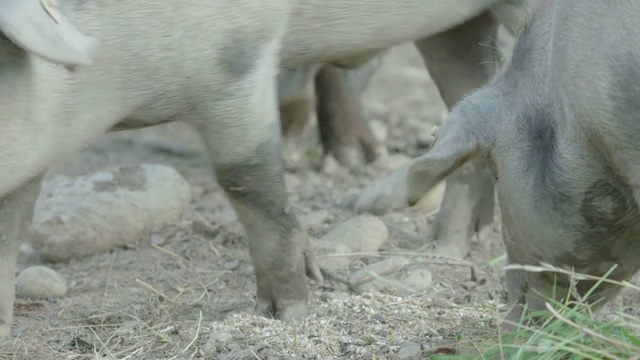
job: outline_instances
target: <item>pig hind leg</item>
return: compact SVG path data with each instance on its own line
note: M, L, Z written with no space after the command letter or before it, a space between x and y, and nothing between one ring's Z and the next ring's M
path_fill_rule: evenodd
M377 140L364 117L363 110L360 98L378 65L372 62L378 59L373 59L359 68L351 69L341 69L329 64L325 65L320 69L315 78L315 85L317 101L316 107L321 140L325 153L332 154L341 165L351 168L357 168L375 160L383 154L385 150L384 146Z

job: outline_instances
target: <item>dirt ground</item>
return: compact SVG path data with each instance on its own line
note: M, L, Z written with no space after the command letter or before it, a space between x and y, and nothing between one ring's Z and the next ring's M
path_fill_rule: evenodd
M291 327L256 315L254 311L255 282L246 244L236 217L213 178L212 170L197 134L185 124L175 123L147 129L104 135L78 154L53 167L49 174L79 175L115 165L147 162L170 165L179 171L191 184L195 196L184 220L127 246L64 264L46 264L64 276L69 286L66 298L41 300L17 299L12 338L0 348L0 359L294 359L400 359L413 349L426 349L492 327L504 308L501 262L492 267L486 264L504 252L497 226L482 233L468 261L476 265L474 277L468 267L433 264L426 265L434 280L428 291L408 296L372 292L362 295L349 295L346 285L330 278L321 286L311 283L313 313L304 321ZM387 145L390 153L414 156L424 151L420 139L441 121L446 109L412 45L403 45L390 52L382 69L372 81L364 100L368 119L381 121L388 130ZM286 176L292 200L299 215L314 214L323 220L310 225L310 234L318 239L338 224L353 216L352 203L366 184L389 171L372 165L365 173L351 174L333 165ZM390 230L389 240L378 257L353 256L346 271L334 275L345 277L364 265L381 260L393 252L411 253L412 258L424 258L430 247L424 241L431 220L428 216L398 210L381 217ZM37 258L21 256L18 271L39 262ZM626 296L624 303L631 306L638 303L638 297Z

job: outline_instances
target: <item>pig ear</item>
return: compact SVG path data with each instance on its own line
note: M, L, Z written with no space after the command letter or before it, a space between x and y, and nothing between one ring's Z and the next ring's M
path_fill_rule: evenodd
M96 40L81 33L61 15L57 7L56 0L0 0L0 28L7 38L22 48L47 60L68 66L87 65L92 63L92 54L97 44Z
M438 132L435 139L427 153L414 159L408 171L407 178L407 205L412 206L440 182L470 159L485 155L492 141L489 137L491 133L488 129L491 125L491 120L482 115L482 109L473 107L474 99L470 97L461 102L457 108L453 110Z

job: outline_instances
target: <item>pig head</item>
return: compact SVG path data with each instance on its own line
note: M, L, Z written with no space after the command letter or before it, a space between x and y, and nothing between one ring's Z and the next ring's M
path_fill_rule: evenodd
M640 29L640 7L636 2L624 1L612 3L595 0L586 0L578 2L547 1L527 23L514 49L512 59L491 82L459 103L444 123L429 151L415 159L407 175L407 203L411 205L438 183L469 160L481 158L487 161L495 178L502 218L502 234L509 264L536 265L545 263L595 276L603 276L615 265L609 279L629 280L640 268L640 215L637 195L640 188ZM529 310L542 310L547 298L563 299L570 295L584 296L596 281L580 280L572 293L569 276L547 272L535 272L513 269L507 271L508 298L512 304L528 304ZM589 297L588 302L602 304L620 290L619 286L604 283ZM517 305L507 317L517 322L522 307Z

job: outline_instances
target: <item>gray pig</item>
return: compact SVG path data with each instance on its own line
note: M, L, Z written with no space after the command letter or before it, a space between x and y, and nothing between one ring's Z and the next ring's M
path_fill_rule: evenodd
M218 182L226 193L246 230L257 279L257 307L260 312L274 315L281 319L298 318L306 314L308 294L305 273L321 280L308 240L291 208L284 185L275 89L279 53L291 3L285 0L255 1L244 0L220 1L185 0L178 3L163 1L84 1L66 0L56 4L54 0L0 0L0 147L0 337L8 335L12 317L16 258L20 239L25 237L39 188L39 180L50 163L84 146L92 137L111 129L131 129L179 119L190 123L198 129L210 151Z
M636 1L581 0L577 2L563 1L546 1L527 24L515 46L511 61L491 83L459 103L441 128L431 149L415 160L409 169L407 180L407 202L411 204L438 182L466 162L478 158L487 160L496 183L503 224L502 233L509 264L538 265L542 262L596 276L603 276L614 265L618 266L609 278L628 281L640 268L640 165L638 165L640 137L640 6ZM531 310L544 310L544 298L553 296L554 279L556 283L555 299L560 300L568 295L570 280L566 275L510 269L507 273L508 298L515 305L506 319L517 322L526 302ZM589 300L608 300L620 290L620 286L604 283ZM577 293L583 297L596 281L583 280L577 283Z

